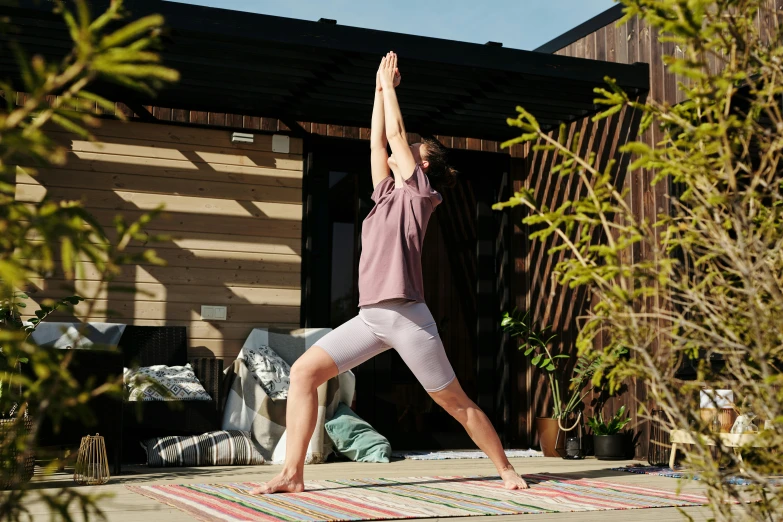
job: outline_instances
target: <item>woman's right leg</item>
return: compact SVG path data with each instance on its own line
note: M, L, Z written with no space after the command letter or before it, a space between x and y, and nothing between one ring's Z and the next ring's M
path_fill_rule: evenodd
M326 335L321 339L295 362L291 370L291 383L287 399L286 418L286 454L282 472L264 485L251 491L251 494L265 494L279 492L297 492L305 490L303 474L307 448L316 424L318 403L317 388L331 378L356 366L388 348L374 334L361 317L357 316Z
M304 490L303 470L307 446L315 428L318 404L317 389L320 385L338 374L338 367L328 353L318 346L313 346L295 362L291 369L291 382L288 393L287 406L286 413L286 452L283 470L274 478L264 485L252 490L250 494L265 494L279 492L299 492Z

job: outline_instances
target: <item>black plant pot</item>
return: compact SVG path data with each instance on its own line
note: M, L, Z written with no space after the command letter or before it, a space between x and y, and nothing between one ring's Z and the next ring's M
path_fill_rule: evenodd
M613 435L593 435L594 449L595 457L599 460L623 460L627 458L628 452L628 436L625 434L617 434Z

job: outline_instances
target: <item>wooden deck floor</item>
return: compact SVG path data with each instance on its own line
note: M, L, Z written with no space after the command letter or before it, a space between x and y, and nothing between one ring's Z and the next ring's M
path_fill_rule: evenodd
M279 466L268 466L256 467L231 467L152 470L142 467L129 469L121 476L112 478L108 485L90 488L95 492L114 494L112 498L100 502L110 522L151 521L181 522L193 520L186 513L130 492L123 486L131 484L254 482L269 479L279 470ZM307 479L452 475L491 474L495 471L488 459L471 460L417 461L405 460L385 464L333 463L305 467ZM614 482L642 485L672 491L679 485L676 479L611 471L607 468L623 466L632 462L604 462L591 459L580 461L569 461L553 458L519 458L511 460L519 473L548 472L562 474L572 474ZM612 511L492 517L492 519L504 522L535 520L539 522L562 521L650 521L663 522L685 520L677 508L659 508L628 511ZM54 490L73 483L71 475L36 478L33 487ZM36 521L49 520L49 513L43 504L34 504L30 507ZM708 520L709 511L704 508L685 508L685 512L696 520ZM699 492L700 488L697 480L684 485L683 491ZM472 521L486 517L467 517ZM461 518L448 520L467 520Z

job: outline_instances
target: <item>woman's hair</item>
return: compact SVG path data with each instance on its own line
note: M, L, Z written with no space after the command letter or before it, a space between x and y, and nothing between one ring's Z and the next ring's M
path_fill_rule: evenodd
M437 140L430 138L423 138L421 142L425 149L425 153L422 158L429 163L426 173L433 187L439 191L453 187L456 182L457 171L448 164L448 150Z

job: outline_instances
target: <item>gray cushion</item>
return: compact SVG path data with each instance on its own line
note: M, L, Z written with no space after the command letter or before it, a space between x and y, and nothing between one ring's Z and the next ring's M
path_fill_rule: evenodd
M116 347L127 325L116 323L96 323L64 322L42 322L31 335L31 339L36 345L44 347L88 349Z
M308 349L318 342L317 341L332 330L328 328L308 328L288 330L268 330L264 328L254 328L249 335L243 346L246 347L253 347L268 346L276 353L287 363L291 365Z
M276 329L268 330L264 328L254 328L244 343L243 348L267 346L273 350L281 359L291 366L308 349L317 344L320 339L330 332L331 328L314 328ZM348 404L352 403L355 390L355 377L350 370L340 375L340 400Z

